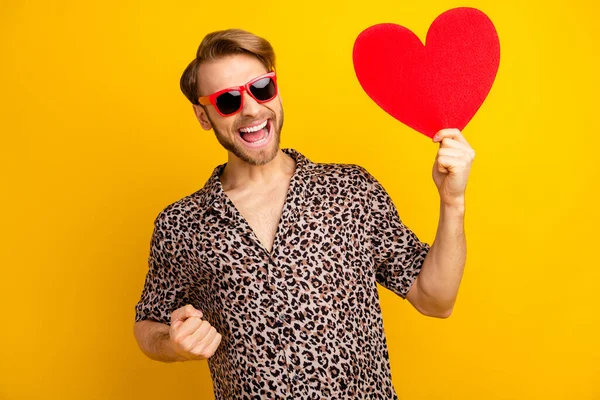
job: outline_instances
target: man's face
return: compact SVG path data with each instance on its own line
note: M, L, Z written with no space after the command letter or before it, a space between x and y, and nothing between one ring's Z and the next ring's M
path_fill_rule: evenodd
M252 165L262 165L268 163L276 156L279 149L280 134L283 123L283 110L279 94L273 99L265 103L259 103L246 92L243 92L243 108L236 114L223 117L215 110L213 105L204 106L194 105L195 113L203 128L208 130L212 128L220 144L228 151L241 160ZM268 72L263 64L255 57L243 54L224 57L217 60L206 61L199 67L199 80L200 96L206 96L226 88L243 85L255 78ZM249 133L247 128L259 127L266 121L265 128Z

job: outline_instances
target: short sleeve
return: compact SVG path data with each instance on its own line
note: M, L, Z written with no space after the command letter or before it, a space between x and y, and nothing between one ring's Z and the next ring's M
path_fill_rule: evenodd
M369 180L369 193L368 197L369 211L369 228L367 233L370 237L370 242L375 265L376 279L378 283L405 299L411 287L421 270L425 258L431 246L419 240L417 236L408 227L404 225L391 198L383 187L374 177L367 173Z
M148 319L170 325L170 316L173 311L187 304L189 300L188 292L189 288L182 277L183 269L181 258L176 256L177 240L173 230L168 223L168 218L161 212L154 222L154 228L150 244L150 253L148 259L148 269L140 300L135 307L136 313L135 322Z

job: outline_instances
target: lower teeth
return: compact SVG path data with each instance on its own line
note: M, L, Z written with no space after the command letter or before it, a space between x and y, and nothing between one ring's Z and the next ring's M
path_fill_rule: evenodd
M269 129L269 125L268 122L264 129L266 132L266 134L263 138L253 142L248 141L242 138L242 139L248 143L255 144L260 143L266 140L269 136L269 132L268 127Z
M267 138L269 133L268 132L267 130L265 137L255 142L252 143L259 143L265 141Z

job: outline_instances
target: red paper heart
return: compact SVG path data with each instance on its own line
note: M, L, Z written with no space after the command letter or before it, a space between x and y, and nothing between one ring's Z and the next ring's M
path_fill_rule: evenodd
M367 28L356 39L353 51L353 59L356 75L365 92L384 110L398 120L429 137L433 137L436 132L444 128L457 128L462 130L473 117L489 93L498 69L500 57L500 47L497 33L491 20L481 11L471 8L462 7L449 10L437 17L428 30L425 47L415 34L408 29L397 24L380 24Z

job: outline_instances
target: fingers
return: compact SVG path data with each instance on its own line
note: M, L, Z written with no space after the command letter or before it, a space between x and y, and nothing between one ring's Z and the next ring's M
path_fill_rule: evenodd
M190 336L196 332L200 328L203 323L209 323L197 317L189 317L185 322L181 323L178 327L173 330L173 336L178 339L182 340Z
M191 335L191 337L197 345L202 342L207 345L213 340L217 333L216 329L212 326L206 321L204 321L204 324Z
M466 145L470 148L470 145L462 134L460 130L452 128L453 129L443 129L439 131L434 135L433 140L435 142L440 142L446 138L451 139Z
M440 142L440 148L448 147L448 148L469 149L471 148L468 145L458 141L458 140L453 139L449 138L443 138Z
M447 156L441 156L436 159L437 167L438 171L444 173L448 172L452 173L456 171L467 170L469 169L469 162L463 158L459 157Z
M444 165L439 162L439 158L436 158L435 162L434 163L434 169L441 173L445 173L444 174L448 173L448 172L447 168L443 166Z
M454 148L440 148L438 151L438 156L460 157L464 156L466 152L462 149Z
M190 303L172 312L171 317L171 327L176 328L187 319L193 316L200 318L202 318L203 314L200 310L195 309Z
M204 339L211 330L211 328L213 329L208 321L199 320L199 324L189 325L187 330L184 332L177 332L175 336L176 343L179 343L183 350L190 352ZM191 320L194 319L198 320L195 316L189 319ZM192 331L188 330L194 327Z
M209 340L200 342L197 346L193 348L190 352L193 356L199 359L206 359L212 357L216 351L222 340L222 335L215 332L215 334L209 342Z
M212 342L208 345L204 351L204 353L206 357L207 358L211 357L216 351L222 340L222 335L218 333L217 333Z
M200 318L201 318L203 314L200 310L195 309L191 304L188 304L178 309L173 312L171 318L172 318L172 322L174 322L174 320L184 320L192 316L196 316Z
M449 155L461 157L465 157L466 160L472 162L475 157L475 152L457 129L445 129L438 132L434 137L434 141L439 141L440 148L437 155ZM463 153L459 155L456 151L450 152L446 151L445 149L458 149Z
M222 337L209 322L200 320L196 317L191 317L182 325L182 329L186 328L185 333L179 332L175 333L174 341L178 348L180 353L184 355L188 359L202 359L211 357L218 347L222 339ZM197 328L189 334L187 328L195 325L189 324L188 321L192 321L196 320L200 321Z
M448 138L444 138L440 144L440 150L448 148L457 149L461 151L464 155L468 156L471 160L475 158L475 151L468 145L453 139Z
M208 358L212 353L208 354L209 347L215 340L219 334L214 327L207 323L206 330L203 326L195 332L190 338L190 353L196 356L204 357Z
M176 351L187 359L194 360L208 358L212 356L220 344L222 337L208 321L201 319L204 314L189 304L174 311L171 315L171 322L170 337L175 346Z

